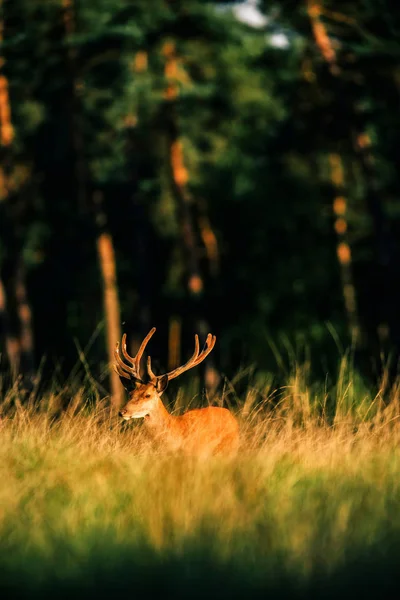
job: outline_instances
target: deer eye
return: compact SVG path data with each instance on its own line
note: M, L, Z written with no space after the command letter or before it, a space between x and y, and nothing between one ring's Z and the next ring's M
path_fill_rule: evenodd
M145 395L146 398L150 398L151 396L151 394L149 393Z

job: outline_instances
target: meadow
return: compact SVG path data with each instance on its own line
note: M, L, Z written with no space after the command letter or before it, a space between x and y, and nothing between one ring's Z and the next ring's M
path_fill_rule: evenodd
M43 393L21 402L15 389L2 393L0 432L0 593L2 598L101 597L122 593L137 598L165 597L184 598L336 598L340 595L368 598L398 598L400 542L400 392L397 383L389 385L385 373L376 390L364 385L344 356L334 380L311 384L308 368L294 364L285 384L276 388L268 377L249 378L245 391L238 393L239 380L227 383L215 402L230 404L240 420L242 443L236 458L217 457L201 461L167 453L149 441L140 422L123 423L87 382L81 389L71 387L71 398L65 409L66 390ZM193 392L179 388L175 410L181 410Z

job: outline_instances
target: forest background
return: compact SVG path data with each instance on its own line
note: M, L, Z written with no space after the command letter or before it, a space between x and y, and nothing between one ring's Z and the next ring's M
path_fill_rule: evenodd
M399 230L400 226L399 180L400 6L386 1L336 2L328 0L237 2L209 2L194 0L0 0L0 328L2 369L12 378L21 373L27 386L39 368L45 377L68 378L82 353L100 388L111 391L117 403L122 393L117 379L108 380L114 344L125 330L132 350L154 324L159 329L151 352L160 367L173 367L191 353L194 333L216 333L218 341L206 381L211 389L222 374L231 377L240 369L254 364L260 373L273 372L294 354L305 352L322 378L337 362L338 351L353 347L356 367L369 378L377 377L383 362L397 356L400 348ZM245 7L254 21L239 19Z

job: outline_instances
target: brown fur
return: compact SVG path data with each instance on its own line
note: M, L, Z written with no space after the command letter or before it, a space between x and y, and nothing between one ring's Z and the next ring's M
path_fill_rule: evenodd
M166 450L181 451L188 455L204 456L218 454L236 454L239 442L239 428L237 420L228 409L216 407L209 407L191 410L180 416L173 416L167 411L160 398L160 394L152 383L143 384L138 382L136 389L130 395L130 399L121 412L124 419L139 418L144 418L146 427L155 442L163 445Z
M146 426L155 441L160 444L167 450L178 450L190 455L207 455L219 453L232 454L236 452L239 444L239 428L237 420L227 409L214 407L192 410L181 416L173 416L166 409L161 400L161 396L169 381L201 363L215 347L216 336L208 334L203 348L200 352L199 337L195 334L195 350L188 362L163 375L157 376L153 373L151 366L151 356L147 357L147 376L144 380L140 374L140 363L145 347L156 330L154 326L142 342L135 357L129 356L126 345L126 334L123 335L121 347L117 341L114 354L116 359L115 368L120 377L121 381L129 392L129 400L125 407L120 411L120 415L127 420L134 418L144 418ZM120 350L125 361L121 359Z

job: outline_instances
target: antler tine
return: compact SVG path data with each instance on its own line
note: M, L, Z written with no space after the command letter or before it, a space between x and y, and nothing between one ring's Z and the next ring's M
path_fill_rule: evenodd
M207 336L204 346L201 352L196 360L194 365L192 366L196 366L205 359L212 350L214 348L216 341L216 337L209 333Z
M123 334L122 339L122 343L121 347L122 349L122 353L125 359L130 362L132 366L134 366L137 371L139 370L140 362L142 356L145 348L148 342L156 330L154 326L144 339L141 344L136 356L132 357L128 354L127 350L126 339L127 338L126 333Z
M113 366L114 370L119 376L130 380L130 376L123 371L115 364Z
M123 356L127 361L131 363L132 366L136 365L135 364L135 359L128 354L126 340L127 336L125 332L122 337L121 347Z
M116 361L115 368L116 371L120 376L128 379L133 378L138 381L142 381L140 377L140 361L147 343L157 329L153 327L141 343L139 350L135 357L130 356L127 351L126 340L126 334L124 333L122 337L121 349L124 357L130 364L126 364L122 359L120 355L120 347L119 342L116 343L114 355Z
M178 376L178 375L194 366L196 360L198 359L200 346L199 345L199 339L197 334L195 334L195 349L193 354L191 358L183 365L173 370L172 372L168 373L168 379L174 378Z
M115 369L120 376L127 378L133 378L139 381L142 381L140 375L140 361L147 343L157 329L154 326L143 340L135 357L130 356L127 350L126 339L127 337L125 332L122 337L121 348L123 356L126 361L130 363L129 365L123 361L120 355L120 346L118 341L116 344L114 354L116 362Z
M131 375L135 376L135 374L132 367L130 367L123 362L120 356L119 349L119 342L117 342L114 351L114 355L116 362L115 367L118 373L119 374L124 377L129 378L131 377Z
M140 361L142 357L144 351L148 342L155 332L157 328L153 327L144 339L141 344L136 356L133 360L134 360L135 367L138 373L140 372Z
M151 365L151 358L152 357L148 356L147 361L147 370L149 378L150 381L154 383L155 382L157 381L157 377L152 370Z
M167 374L169 380L177 377L184 372L196 366L202 362L211 351L215 345L216 341L216 336L212 336L211 334L208 334L203 350L199 353L199 339L197 333L195 336L195 349L194 353L187 363L182 366L175 369Z

